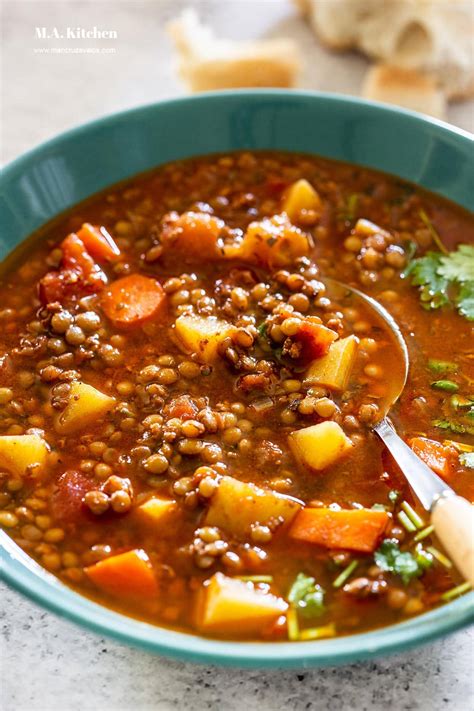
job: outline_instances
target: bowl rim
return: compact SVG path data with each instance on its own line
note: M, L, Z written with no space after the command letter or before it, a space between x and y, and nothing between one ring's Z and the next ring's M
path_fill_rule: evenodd
M120 614L97 603L69 588L27 555L4 531L0 531L0 541L2 564L2 577L9 585L35 602L64 618L90 630L136 647L178 660L245 668L306 668L314 666L336 666L409 649L456 631L474 621L474 591L454 601L404 622L363 633L309 642L253 642L223 641L157 626Z
M435 639L474 622L474 592L407 621L366 632L336 638L296 644L292 642L266 643L221 641L152 625L110 610L71 590L29 557L4 531L0 531L1 561L1 576L9 585L34 601L63 617L99 634L105 634L122 642L176 659L238 667L297 668L343 664L403 650ZM404 109L340 94L323 92L265 89L208 92L197 95L167 99L111 113L71 128L43 142L2 167L0 181L11 179L44 152L94 130L167 105L180 109L190 102L205 102L210 99L233 97L265 96L276 99L288 97L325 100L348 108L363 105L369 110L382 114L400 114L417 123L431 125L440 135L448 133L467 147L472 148L474 136L468 132L439 120Z
M260 88L262 89L231 89L202 92L192 95L173 97L143 104L104 114L86 122L80 122L61 132L50 137L29 149L4 165L0 167L0 176L4 179L10 176L10 171L16 171L29 161L42 152L49 149L63 141L72 139L86 133L92 129L101 127L118 120L126 119L135 115L166 106L183 106L190 102L204 102L210 99L216 99L228 97L261 97L278 98L297 97L310 99L314 98L353 107L358 106L366 106L369 110L374 110L387 115L399 114L408 118L419 124L428 124L438 129L440 133L448 133L470 144L474 142L474 134L443 120L408 109L381 102L335 92L314 91L310 90ZM375 167L378 172L384 172Z

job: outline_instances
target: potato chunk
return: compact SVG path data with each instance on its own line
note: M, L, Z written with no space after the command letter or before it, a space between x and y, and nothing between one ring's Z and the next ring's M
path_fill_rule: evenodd
M48 446L45 440L38 435L34 434L26 435L10 435L0 436L0 469L4 469L16 477L22 477L30 473L33 475L39 475L45 468L48 451Z
M320 212L322 206L322 202L320 196L309 182L304 179L300 179L291 185L286 193L283 204L283 210L292 222L297 222L300 215L303 210L312 210L316 212Z
M312 246L310 237L289 221L288 217L285 213L250 224L241 242L237 244L230 244L225 247L225 255L229 258L236 258L258 264L268 268L289 266L298 258L308 254Z
M56 418L55 422L55 426L57 433L65 435L70 434L80 430L96 422L105 416L113 407L116 399L103 393L92 386L82 382L76 381L71 383L67 406Z
M175 500L154 496L136 508L136 515L143 524L153 530L161 528L167 524L172 516L177 510L177 505Z
M374 223L364 218L357 219L357 221L352 233L363 237L370 236L376 234L381 234L385 236L389 236L388 232Z
M326 355L313 361L306 374L304 381L304 385L311 385L318 384L338 392L344 391L347 386L351 371L353 367L357 352L358 340L356 336L352 335L331 344L329 351Z
M332 421L327 421L290 433L289 438L289 445L295 456L302 464L318 472L330 466L350 451L353 445L340 426Z
M186 260L218 259L223 253L223 241L220 235L225 225L223 221L216 217L207 213L190 211L179 215L173 213L164 220L162 232L162 243L165 250L171 250L182 254Z
M218 357L218 345L226 338L232 336L236 329L233 325L225 321L212 316L205 317L184 314L176 320L176 331L186 351L197 353L201 361L208 363L214 362Z
M220 479L218 489L211 498L210 505L205 518L205 525L221 527L225 531L240 537L244 537L249 534L251 525L255 523L266 524L272 519L280 520L284 523L289 523L303 504L300 501L291 497L283 495L270 489L264 489L250 483L245 483L229 476L225 476Z
M196 624L200 630L218 633L229 633L246 634L257 633L269 625L288 609L288 604L282 599L272 594L257 590L253 584L225 576L221 573L216 573L202 590L198 598L197 605Z

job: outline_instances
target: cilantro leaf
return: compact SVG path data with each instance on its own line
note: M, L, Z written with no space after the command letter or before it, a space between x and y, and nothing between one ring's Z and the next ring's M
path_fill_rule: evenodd
M399 575L406 586L413 579L421 576L426 569L432 565L433 560L431 555L425 551L419 545L415 550L415 556L408 551L400 552L398 541L394 539L385 539L375 553L374 556L375 563L383 570Z
M409 277L413 285L420 287L420 299L425 309L435 309L447 305L454 305L462 316L469 320L474 320L474 246L464 244L459 246L455 252L447 253L430 251L425 256L412 260L404 272L404 277Z
M456 299L456 303L459 313L467 319L473 322L474 318L474 281L470 282L466 282L462 284Z
M474 452L467 452L459 455L459 461L461 464L463 466L470 469L474 469Z
M474 246L463 244L458 247L457 252L453 252L446 256L442 256L440 260L441 263L437 273L450 281L457 281L461 283L468 282L474 282Z
M449 282L445 277L438 274L438 270L442 264L441 260L443 255L433 252L428 252L426 256L415 259L411 262L403 274L410 277L413 285L420 287L420 299L424 308L429 309L435 309L450 303L448 292Z
M308 576L303 573L299 573L292 585L288 594L288 602L296 607L299 613L306 617L319 617L324 611L324 590L316 583L314 578Z

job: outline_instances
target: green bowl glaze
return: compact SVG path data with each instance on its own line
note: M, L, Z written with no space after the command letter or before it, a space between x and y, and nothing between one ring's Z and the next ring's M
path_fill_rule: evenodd
M0 259L4 257L33 231L73 205L112 184L166 162L197 155L241 149L273 149L311 153L375 168L405 178L471 209L474 195L474 139L469 134L413 113L342 96L314 93L261 90L225 92L162 102L110 116L69 131L27 153L3 169L0 178ZM155 627L112 612L71 591L30 558L2 531L2 577L13 587L49 609L92 630L151 651L184 660L247 667L303 667L341 664L409 648L461 628L474 620L474 593L406 622L364 634L306 643L257 643L217 641Z

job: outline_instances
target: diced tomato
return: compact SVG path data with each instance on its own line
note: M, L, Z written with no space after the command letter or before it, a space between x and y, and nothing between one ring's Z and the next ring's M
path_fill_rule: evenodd
M138 326L156 316L166 303L166 295L162 287L156 279L138 274L134 274L114 281L102 296L101 304L105 314L112 321L115 326L124 328Z
M270 388L272 381L271 377L264 373L253 373L242 376L238 381L237 388L247 394L254 391L264 391Z
M266 184L266 188L268 192L275 196L279 195L288 187L289 183L280 179L269 179Z
M105 227L101 226L95 226L85 222L77 234L84 244L89 254L98 260L103 260L110 261L121 255L120 250L114 240Z
M75 470L71 470L63 473L56 482L56 488L52 494L51 499L51 512L54 520L64 524L75 523L87 516L87 509L83 502L84 497L87 492L94 488L94 483L83 474Z
M42 303L50 303L56 301L63 303L72 298L80 298L85 295L95 293L101 290L107 284L107 277L88 253L83 242L76 234L72 233L60 244L63 254L60 269L46 274L40 282L39 293Z
M314 360L321 357L327 353L331 344L337 339L338 335L336 332L319 323L314 323L306 319L303 323L300 329L294 338L301 346L301 352L297 362L302 365L309 363Z
M164 408L164 413L167 418L179 418L184 420L191 419L197 414L198 408L192 399L187 395L181 395L169 403Z

